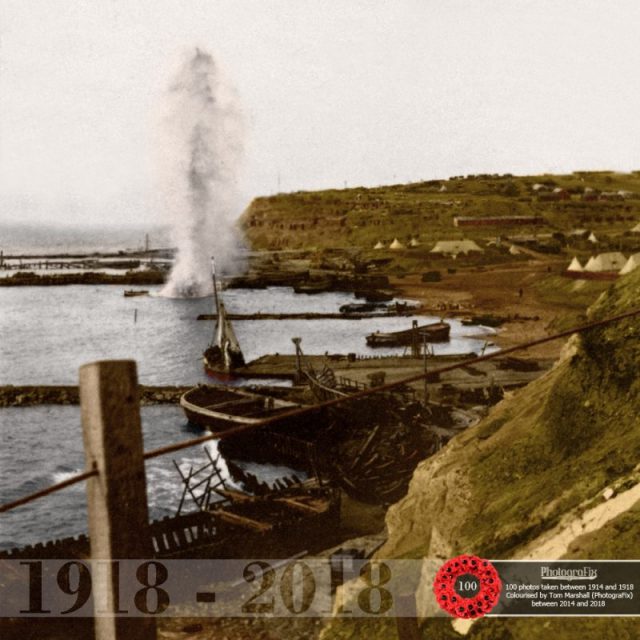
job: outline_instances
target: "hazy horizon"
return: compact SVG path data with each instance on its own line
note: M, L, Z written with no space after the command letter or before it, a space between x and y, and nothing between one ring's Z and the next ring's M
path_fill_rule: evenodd
M608 169L625 172L640 169L640 132L636 124L640 95L633 80L640 65L636 28L640 21L640 4L627 0L615 3L488 0L484 2L401 0L391 5L380 0L316 3L309 0L194 0L187 5L177 0L39 3L4 0L0 35L0 221L62 224L163 224L156 166L167 150L161 143L162 118L171 79L186 55L199 46L212 53L222 75L236 91L244 125L244 163L235 177L237 215L257 196L283 192L405 183L472 173L539 174Z

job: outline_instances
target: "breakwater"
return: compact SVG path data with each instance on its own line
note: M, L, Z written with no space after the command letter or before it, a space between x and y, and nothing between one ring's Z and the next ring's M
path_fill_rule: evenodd
M42 405L79 405L79 394L78 387L73 385L25 385L21 386L5 385L0 387L0 407L22 407ZM140 386L140 400L142 405L166 404L173 404L178 402L180 397L189 387L183 386Z
M132 285L160 285L164 283L165 273L158 271L133 271L122 274L109 274L90 271L86 272L39 275L35 273L19 271L10 277L0 278L0 287L27 286L50 286L73 285L111 285L115 284Z

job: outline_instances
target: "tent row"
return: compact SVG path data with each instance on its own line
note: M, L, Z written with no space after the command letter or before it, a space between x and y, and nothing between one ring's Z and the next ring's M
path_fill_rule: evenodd
M629 273L640 265L640 253L633 254L627 259L621 252L609 252L590 257L586 264L583 267L577 257L573 258L567 270L574 273L579 272L585 272L599 273L609 272L618 273L622 275Z
M389 245L388 249L396 250L405 249L407 245L406 245L401 242L396 238L394 238L393 242ZM420 246L421 243L415 238L412 238L408 244L408 246L412 248ZM385 249L386 245L379 240L374 247L375 250Z
M450 255L467 254L471 252L483 252L483 249L475 242L471 240L460 240L456 241L438 241L429 252ZM395 250L405 249L406 245L402 243L395 237L393 241L387 248ZM412 248L420 246L420 242L414 238L409 242L408 246ZM386 245L379 241L374 247L375 250L385 249Z

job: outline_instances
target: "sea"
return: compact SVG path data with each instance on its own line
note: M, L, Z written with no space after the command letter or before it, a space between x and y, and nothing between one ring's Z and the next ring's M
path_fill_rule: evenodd
M150 295L124 298L123 286L68 286L42 287L0 287L0 385L77 385L80 365L101 359L135 359L140 383L150 385L191 385L207 381L202 369L201 354L213 335L214 323L197 319L198 315L213 312L213 298L189 299L169 299L158 295L159 288L150 287ZM84 468L79 406L38 406L0 409L0 504L66 479ZM354 353L361 355L401 354L402 349L369 349L364 341L367 333L410 328L413 317L351 320L255 320L234 322L234 327L247 361L271 353L294 354L293 337L300 337L305 354ZM0 516L0 550L86 532L85 486L81 483ZM296 294L285 286L258 290L228 289L222 293L230 313L337 312L341 305L356 301L352 294L335 292L312 295ZM202 445L147 462L147 481L150 515L153 519L175 514L183 488L175 463L184 471L207 461ZM141 409L145 450L197 436L177 406L149 406ZM465 327L453 319L450 342L435 345L435 353L479 352L490 338L490 331L479 327ZM292 471L271 465L245 464L245 468L270 482ZM214 457L218 454L215 440L206 445ZM223 475L228 478L225 463L221 460ZM439 319L420 317L420 323ZM38 251L37 243L28 250Z

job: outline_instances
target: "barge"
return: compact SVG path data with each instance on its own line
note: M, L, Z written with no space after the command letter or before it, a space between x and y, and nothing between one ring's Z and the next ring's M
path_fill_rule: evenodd
M427 342L445 342L449 340L450 334L450 325L442 321L420 326L415 320L411 329L387 333L381 332L375 332L366 336L367 345L371 347L383 347L406 346L416 343L421 344L425 338Z

